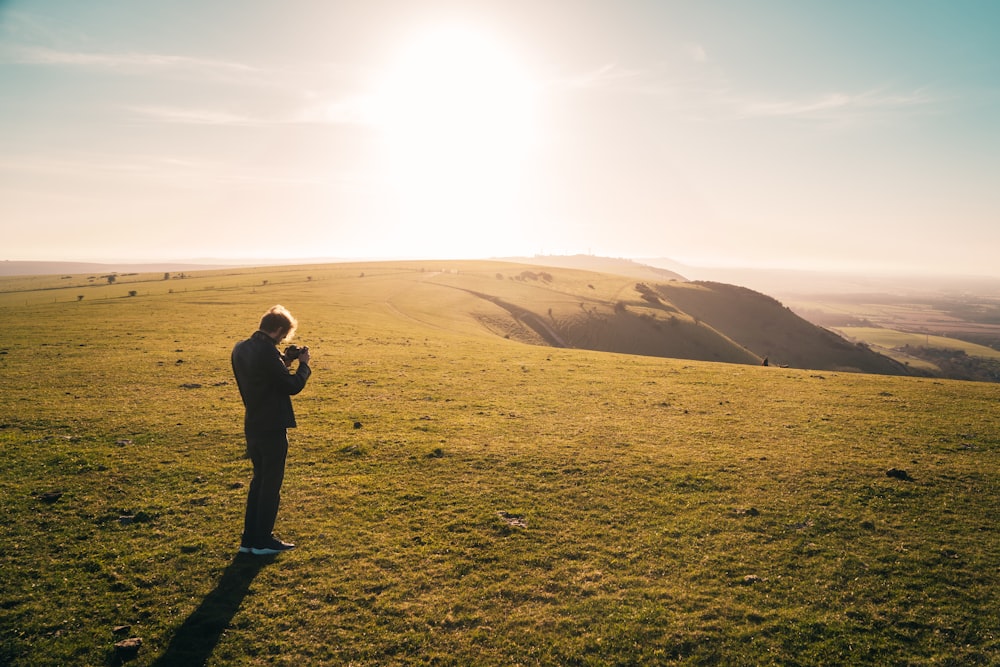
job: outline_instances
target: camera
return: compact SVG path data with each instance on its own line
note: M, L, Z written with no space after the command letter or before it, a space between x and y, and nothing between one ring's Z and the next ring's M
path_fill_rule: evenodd
M284 351L283 356L286 361L296 360L304 352L308 351L308 347L305 346L301 347L294 345L289 345Z

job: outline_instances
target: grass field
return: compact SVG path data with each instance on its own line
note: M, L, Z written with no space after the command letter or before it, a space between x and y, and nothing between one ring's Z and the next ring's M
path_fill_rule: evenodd
M1000 385L673 360L528 345L489 331L490 304L470 315L459 290L431 288L430 282L521 270L500 264L427 262L212 271L186 277L122 276L112 285L82 276L0 282L0 481L4 546L0 551L0 665L119 665L115 642L136 636L143 642L131 665L464 665L827 664L987 665L1000 663L999 542ZM229 367L229 350L275 302L287 305L300 320L299 341L313 350L314 377L295 402L300 427L290 433L291 453L276 532L300 547L273 560L236 557L250 463L242 459L242 409Z
M915 333L909 333L876 327L854 327L842 326L833 328L848 338L859 340L887 349L900 348L908 345L914 347L930 347L953 350L960 350L971 356L978 356L991 359L1000 359L1000 351L984 346L944 336Z

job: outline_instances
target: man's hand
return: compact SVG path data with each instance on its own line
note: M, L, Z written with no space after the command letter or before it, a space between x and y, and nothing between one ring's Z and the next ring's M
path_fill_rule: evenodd
M300 353L298 359L301 364L309 365L310 359L310 354L308 348L304 348Z

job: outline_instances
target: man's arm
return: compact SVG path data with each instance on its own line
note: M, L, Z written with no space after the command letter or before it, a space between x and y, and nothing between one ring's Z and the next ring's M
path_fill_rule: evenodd
M285 393L289 395L295 395L301 392L311 374L311 370L308 364L309 355L307 351L300 355L298 368L295 373L290 373L279 354L275 355L272 363L268 365L268 378Z

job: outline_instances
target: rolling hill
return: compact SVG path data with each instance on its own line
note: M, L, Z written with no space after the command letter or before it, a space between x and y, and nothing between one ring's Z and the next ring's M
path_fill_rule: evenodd
M385 304L395 315L443 329L459 329L491 334L528 344L659 357L758 365L763 363L805 369L904 375L911 374L907 366L808 322L771 297L745 288L713 282L690 282L674 272L626 260L585 256L571 256L502 261L428 261L347 263L296 267L296 271L354 270L386 292ZM8 278L2 291L34 294L30 298L73 301L107 293L141 295L144 289L158 291L192 283L148 267L142 272L116 274L113 288L92 275L55 273L50 278ZM202 277L215 278L241 272L236 268L199 272ZM282 273L280 267L261 271Z
M759 365L767 358L770 364L816 370L832 370L901 375L909 374L905 366L804 320L770 297L745 288L715 283L690 283L670 276L675 274L623 261L623 274L510 263L497 263L472 269L453 269L422 274L419 287L412 288L425 295L422 299L399 299L396 310L416 319L433 319L433 314L420 312L421 301L438 302L431 294L445 288L454 290L449 308L497 335L531 344L650 356ZM612 259L602 262L606 270L616 270Z
M909 374L903 365L862 345L854 344L832 332L808 322L771 297L746 288L718 283L698 282L682 284L670 284L659 286L659 293L691 315L705 321L760 355L769 357L772 362L798 368L853 371L883 374Z

